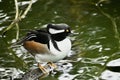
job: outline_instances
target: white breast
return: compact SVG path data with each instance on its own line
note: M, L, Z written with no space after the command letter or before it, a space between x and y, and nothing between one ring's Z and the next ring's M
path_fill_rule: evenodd
M55 56L53 56L53 61L57 61L62 59L65 58L70 51L71 47L71 41L67 38L62 41L56 42L58 46L58 47L60 50L59 52L53 45L51 41L50 42L50 46L51 44L50 49L51 53Z
M52 41L51 43L51 39L49 43L50 47L50 53L47 53L43 55L37 54L35 57L38 63L39 62L50 62L48 61L53 62L55 62L60 60L66 57L69 52L70 52L71 48L71 41L67 38L61 41L57 42L56 42L58 46L58 48L61 50L59 51L54 47Z
M71 49L71 43L70 39L67 38L62 41L58 42L57 41L58 47L61 51L62 52L59 52L64 54L64 53L68 54L68 53Z

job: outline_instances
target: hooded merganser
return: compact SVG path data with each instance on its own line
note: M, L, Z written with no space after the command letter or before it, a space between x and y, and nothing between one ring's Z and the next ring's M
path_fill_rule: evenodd
M66 57L69 52L70 52L71 48L71 41L66 37L71 33L70 28L67 24L48 24L46 28L44 29L46 30L37 30L29 31L25 37L16 43L23 43L24 48L34 56L36 61L39 63L48 62L55 62L60 60Z

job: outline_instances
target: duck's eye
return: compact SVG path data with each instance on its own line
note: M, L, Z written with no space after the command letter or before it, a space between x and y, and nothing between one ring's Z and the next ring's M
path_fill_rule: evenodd
M65 32L69 32L68 28L67 30L66 28Z

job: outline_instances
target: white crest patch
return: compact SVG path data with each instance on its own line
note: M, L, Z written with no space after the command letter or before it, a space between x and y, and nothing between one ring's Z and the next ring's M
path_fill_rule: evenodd
M49 31L51 34L55 34L64 32L64 29L60 30L57 30L50 28Z

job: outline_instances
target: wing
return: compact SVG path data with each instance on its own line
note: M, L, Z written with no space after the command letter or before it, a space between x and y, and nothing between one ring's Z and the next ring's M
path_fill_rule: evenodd
M44 44L48 44L49 40L50 40L50 36L46 31L40 30L34 30L36 31L32 31L27 34L26 40L29 41L33 41L38 42Z
M33 31L29 31L26 36L25 36L21 39L12 45L19 45L25 42L26 41L33 41L38 42L43 44L47 44L49 48L49 44L48 44L50 39L50 35L44 30L31 30Z

